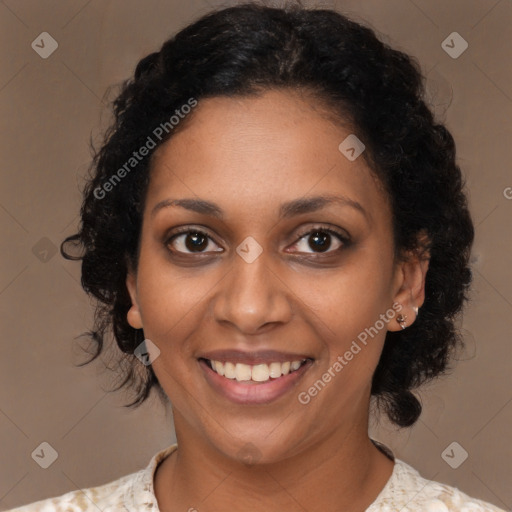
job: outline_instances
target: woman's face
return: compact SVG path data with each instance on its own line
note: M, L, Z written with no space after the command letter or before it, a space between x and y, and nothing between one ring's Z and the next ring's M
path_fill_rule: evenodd
M394 301L412 306L401 265L394 265L391 214L387 201L361 157L351 161L337 148L351 132L334 125L291 91L270 91L259 97L233 99L221 97L200 101L188 126L159 148L154 156L144 212L138 272L126 279L133 303L127 319L134 328L144 328L144 335L161 351L152 366L172 404L178 440L187 435L234 458L254 457L266 462L282 460L356 425L366 428L372 374L378 362L387 330L398 330ZM208 360L218 361L218 373L211 368Z

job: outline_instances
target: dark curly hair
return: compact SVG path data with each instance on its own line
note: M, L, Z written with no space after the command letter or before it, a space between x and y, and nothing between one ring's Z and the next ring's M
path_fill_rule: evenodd
M422 72L414 59L378 40L373 30L329 9L309 9L295 3L278 9L253 2L209 12L165 42L159 51L142 58L136 67L134 76L121 84L121 90L113 102L114 121L94 157L84 192L79 232L64 239L60 249L65 258L82 260L82 287L97 299L94 326L88 333L95 349L93 360L101 353L107 334L111 333L122 352L122 381L115 391L126 385L136 392L136 399L124 407L140 406L155 386L161 398L165 395L151 366L142 365L133 352L144 339L143 331L131 328L126 318L131 302L125 283L128 267L136 269L144 202L154 149L121 179L112 183L112 177L147 140L149 135L192 98L249 96L280 87L312 93L342 123L349 122L367 146L363 156L391 201L396 257L403 257L409 251L424 252L430 260L425 285L425 301L415 322L405 330L387 332L383 351L372 381L371 394L393 423L401 427L413 425L421 414L421 404L411 390L445 372L456 348L464 343L454 323L466 300L472 277L469 260L474 231L460 170L455 161L455 142L446 127L436 121L426 104ZM193 118L193 112L158 141L157 148ZM103 192L108 181L112 184L107 193ZM77 246L81 254L73 254ZM420 235L427 235L420 244Z

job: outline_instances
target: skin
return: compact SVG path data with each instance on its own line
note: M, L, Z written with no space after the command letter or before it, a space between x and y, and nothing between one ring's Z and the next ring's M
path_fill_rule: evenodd
M353 131L332 122L313 99L287 90L270 90L257 97L202 99L185 126L155 152L145 206L138 269L129 272L126 283L133 303L127 321L160 348L152 367L172 404L178 449L157 468L154 488L161 512L180 510L218 511L232 509L234 498L250 511L363 511L373 502L390 477L394 466L368 439L368 423L371 379L383 347L386 331L401 330L395 316L306 406L298 401L299 392L308 390L349 348L353 340L396 303L400 303L408 326L415 320L414 306L422 306L427 263L410 254L406 261L394 261L390 203L361 156L350 162L337 147ZM240 405L229 401L210 387L196 358L208 350L233 348L248 351L269 349L310 355L315 361L293 389L275 401L264 405ZM280 219L277 211L283 202L325 194L347 197L361 204L367 215L347 205L330 204L317 211ZM150 214L159 202L169 199L198 198L214 202L225 212L223 220L174 205ZM186 233L169 242L176 226L199 228L209 235L199 255L185 245ZM352 241L347 246L333 235L326 252L316 248L307 231L318 227L336 229ZM235 250L248 235L254 238L264 251L249 264ZM251 465L242 460L249 449L258 455Z

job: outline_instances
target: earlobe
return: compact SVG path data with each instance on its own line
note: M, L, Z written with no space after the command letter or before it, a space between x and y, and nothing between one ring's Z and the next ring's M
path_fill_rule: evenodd
M130 270L127 274L126 283L127 289L131 299L132 305L127 313L127 320L129 325L135 329L141 329L143 328L141 315L137 301L136 278L134 274Z
M397 331L405 329L415 321L419 313L419 309L423 303L425 298L425 286L426 276L429 265L429 257L422 257L416 256L400 263L397 271L402 280L398 290L395 295L394 302L400 304L401 308L397 312L395 319L389 323L388 330L393 331Z

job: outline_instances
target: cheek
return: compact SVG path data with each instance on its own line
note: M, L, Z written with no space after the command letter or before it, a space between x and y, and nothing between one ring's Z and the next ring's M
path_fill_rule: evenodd
M350 380L350 387L355 381L361 385L363 381L370 380L379 359L387 332L388 322L392 320L394 313L391 307L389 281L390 277L385 254L381 258L375 257L375 252L369 250L358 252L337 274L314 279L303 276L296 283L297 294L306 306L308 322L314 326L316 338L322 342L326 357L322 361L322 365L332 369L337 381ZM338 371L331 366L338 361L344 368ZM303 290L299 295L298 290Z
M316 316L326 326L326 331L335 334L342 333L353 336L358 334L361 330L374 324L380 314L385 312L387 308L391 306L388 270L382 265L382 261L375 258L366 258L364 254L354 255L353 261L347 262L339 271L322 275L306 274L299 274L291 288L302 304Z
M193 313L194 308L201 305L201 299L204 295L207 285L204 279L194 276L197 271L190 269L183 270L172 264L166 259L161 249L146 242L146 246L141 253L138 271L138 296L142 317L149 328L165 328L173 325L185 317L188 312Z
M162 349L171 343L173 338L176 339L176 331L187 317L187 312L193 311L195 298L186 285L178 279L174 278L161 265L153 264L148 260L147 265L141 257L138 278L138 299L145 336L155 342Z

